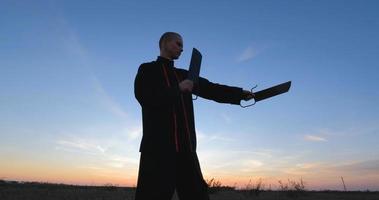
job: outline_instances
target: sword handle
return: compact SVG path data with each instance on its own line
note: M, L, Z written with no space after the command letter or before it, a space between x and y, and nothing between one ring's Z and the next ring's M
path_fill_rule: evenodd
M254 97L253 98L254 102L252 104L246 105L242 105L240 101L240 105L242 108L246 108L252 106L256 104L256 101ZM257 84L253 87L252 87L250 91L254 94L253 90L256 88L257 88L258 85Z

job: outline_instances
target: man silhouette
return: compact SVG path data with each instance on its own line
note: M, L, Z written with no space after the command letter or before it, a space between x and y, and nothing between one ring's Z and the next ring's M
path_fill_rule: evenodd
M234 87L213 83L204 78L200 77L198 84L194 85L192 81L186 79L188 71L183 69L174 68L174 60L179 58L183 49L183 42L182 38L178 33L172 32L166 32L161 37L159 41L160 55L155 61L141 64L135 79L135 96L142 108L143 128L143 134L140 149L140 162L135 200L170 200L176 188L178 196L180 200L208 200L207 185L203 178L196 151L196 139L192 94L221 103L227 103L239 105L241 100L249 100L255 97L253 93Z

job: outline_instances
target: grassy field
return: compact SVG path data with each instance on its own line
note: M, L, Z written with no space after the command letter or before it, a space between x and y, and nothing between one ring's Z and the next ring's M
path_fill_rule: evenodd
M135 188L118 187L110 185L106 186L81 186L57 184L39 183L30 183L8 182L2 181L0 184L0 200L134 200L134 196ZM314 200L318 199L323 200L379 200L379 192L348 192L326 191L307 191L303 190L299 191L294 190L280 191L264 191L262 190L258 192L255 190L235 190L228 188L211 188L210 193L211 200L246 200L253 199L272 200L283 199ZM179 199L174 194L173 200Z

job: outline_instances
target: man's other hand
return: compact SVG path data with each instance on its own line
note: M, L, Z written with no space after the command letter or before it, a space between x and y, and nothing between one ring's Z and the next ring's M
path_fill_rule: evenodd
M179 84L180 91L186 93L186 92L191 93L193 89L193 81L186 79L181 82Z
M246 90L243 90L243 95L242 99L246 101L248 101L255 97L254 93L251 92Z

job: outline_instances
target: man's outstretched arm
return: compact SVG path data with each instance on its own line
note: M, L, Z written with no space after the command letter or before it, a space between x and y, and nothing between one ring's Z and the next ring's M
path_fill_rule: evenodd
M241 99L242 100L249 100L251 99L255 96L252 92L241 89L243 88L229 86L215 83L213 83L204 78L200 77L198 85L194 87L193 92L194 94L207 99L213 100L220 103L240 104Z

